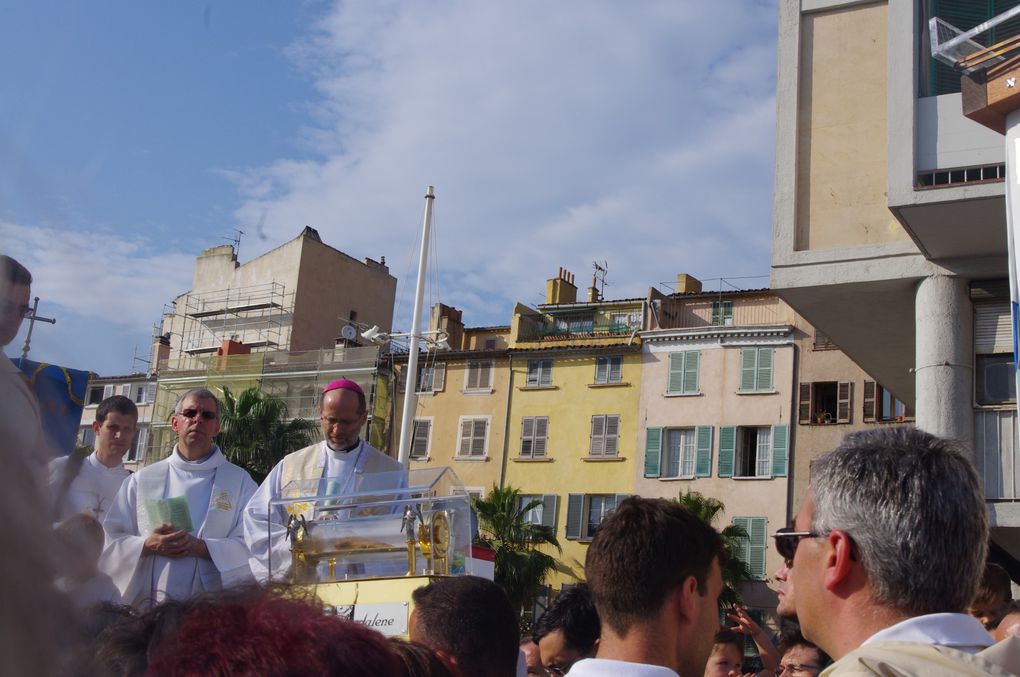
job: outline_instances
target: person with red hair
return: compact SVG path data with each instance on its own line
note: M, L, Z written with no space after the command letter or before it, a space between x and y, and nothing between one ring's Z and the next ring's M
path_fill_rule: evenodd
M238 596L216 603L203 605L189 613L174 634L158 645L145 674L156 677L229 676L255 676L314 675L400 677L400 661L385 638L381 634L358 623L326 614L317 606L306 601L263 594L246 597Z

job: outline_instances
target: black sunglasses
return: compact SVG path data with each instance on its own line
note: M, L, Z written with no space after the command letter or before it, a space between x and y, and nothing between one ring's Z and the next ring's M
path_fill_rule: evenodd
M205 410L201 411L192 408L181 411L179 415L186 417L184 418L192 419L199 415L205 420L212 420L218 417L215 412Z
M788 565L792 562L800 542L805 538L817 537L821 535L811 531L796 531L791 527L784 527L772 535L775 540L776 550L786 561Z

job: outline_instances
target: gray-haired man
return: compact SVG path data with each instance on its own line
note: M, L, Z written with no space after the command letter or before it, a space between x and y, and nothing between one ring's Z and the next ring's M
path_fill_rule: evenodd
M810 489L790 531L776 535L777 548L787 561L787 578L796 585L795 610L805 637L838 661L824 674L973 675L1006 674L980 653L994 641L976 619L965 614L979 581L986 556L989 528L980 481L972 463L959 445L912 428L886 428L851 434L833 451L818 458L811 466Z

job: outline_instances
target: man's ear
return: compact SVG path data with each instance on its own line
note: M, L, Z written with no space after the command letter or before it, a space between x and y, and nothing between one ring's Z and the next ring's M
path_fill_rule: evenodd
M824 538L826 572L823 581L827 590L832 590L847 580L856 565L853 555L853 543L850 537L846 532L839 530L833 530Z
M693 576L688 576L682 583L671 591L669 598L672 616L682 625L688 625L694 621L696 615L695 611L696 605L695 597L699 595L697 579Z
M450 670L450 671L456 675L461 675L461 673L455 657L439 649L433 649L435 654Z
M91 425L93 432L98 435L101 429L102 425L99 421L93 421Z

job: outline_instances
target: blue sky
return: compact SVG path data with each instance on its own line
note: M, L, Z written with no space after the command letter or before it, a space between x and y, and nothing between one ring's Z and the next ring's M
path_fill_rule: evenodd
M541 303L545 280L564 265L587 287L594 260L609 261L607 297L637 296L685 271L703 279L768 275L773 171L776 10L774 1L523 2L274 2L91 2L19 3L7 8L0 30L0 58L9 66L0 78L0 248L31 267L43 315L58 317L57 325L39 325L32 338L31 358L111 375L145 368L131 359L136 346L143 357L164 304L189 287L194 256L245 229L240 255L244 261L314 226L327 243L359 258L385 256L398 283L397 325L409 326L424 187L436 185L434 280L429 297L461 308L470 327L506 323L515 301ZM19 355L25 331L5 351ZM734 283L766 286L767 277Z

